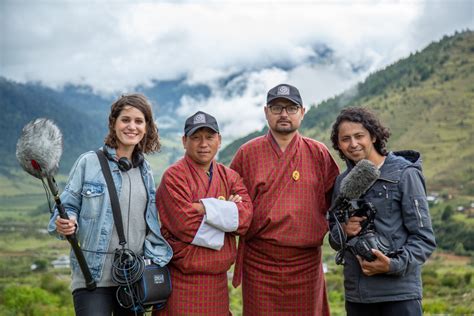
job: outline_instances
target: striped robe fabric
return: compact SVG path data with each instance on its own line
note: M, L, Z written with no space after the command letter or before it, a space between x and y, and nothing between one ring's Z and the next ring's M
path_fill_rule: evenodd
M330 205L330 197L335 179L339 173L339 169L325 145L314 140L304 137L297 133L284 152L281 151L270 131L267 135L251 140L239 149L230 166L242 176L254 205L254 217L246 236L240 240L238 257L235 269L233 284L237 287L242 281L243 303L243 315L329 315L321 257L321 247L328 228L325 215Z
M229 315L229 305L227 271L235 261L236 255L236 235L245 234L250 224L252 215L252 204L241 178L235 171L213 161L213 175L210 184L208 175L187 156L166 169L156 195L156 201L159 214L162 225L161 230L163 236L169 243L173 249L174 255L169 265L173 289L165 309L153 315ZM232 194L239 194L243 201L237 204L239 215L239 225L236 233L225 233L224 244L219 251L191 244L203 220L203 215L194 210L191 205L203 198L217 198L222 197L226 199Z

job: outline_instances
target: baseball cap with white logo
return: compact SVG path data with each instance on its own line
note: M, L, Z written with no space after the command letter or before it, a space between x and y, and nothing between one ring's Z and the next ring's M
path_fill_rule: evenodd
M194 114L188 118L187 118L185 123L184 132L186 136L190 136L195 133L198 129L206 127L209 128L219 134L219 128L216 119L212 116L202 111L199 111Z
M268 104L272 101L278 98L284 98L289 100L296 104L296 105L303 106L302 98L301 97L299 92L297 88L291 85L287 84L279 84L273 88L268 91L267 98L267 104Z

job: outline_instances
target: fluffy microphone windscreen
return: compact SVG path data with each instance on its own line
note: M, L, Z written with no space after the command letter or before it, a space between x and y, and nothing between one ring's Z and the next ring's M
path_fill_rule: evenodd
M38 118L28 123L22 130L22 134L17 143L16 154L17 159L24 170L35 177L40 179L44 177L52 177L58 171L63 145L62 134L58 127L51 120L43 118Z
M341 182L341 187L340 191L342 195L346 198L351 199L357 199L367 191L378 178L380 174L380 172L376 166L369 160L364 159L359 161L348 174Z

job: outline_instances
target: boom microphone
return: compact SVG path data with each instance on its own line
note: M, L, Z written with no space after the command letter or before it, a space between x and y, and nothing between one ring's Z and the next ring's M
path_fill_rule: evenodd
M35 177L40 179L54 176L58 170L60 158L62 154L63 141L62 140L62 134L58 127L50 120L43 118L39 118L29 123L23 128L21 137L17 143L16 156L20 164L24 170Z
M357 199L367 191L380 176L380 172L376 166L370 161L365 159L359 161L341 182L340 191L339 195L336 198L329 212L345 207L350 201L350 200Z
M369 160L365 159L359 161L355 166L341 182L341 194L350 199L357 199L367 191L380 176L380 172L376 166Z
M330 243L339 249L335 257L336 264L345 264L345 251L349 250L355 255L361 256L364 260L371 261L376 259L375 255L372 253L371 248L379 250L388 256L390 252L390 243L383 235L378 235L375 229L374 218L376 210L371 203L363 201L361 205L359 198L368 191L379 177L381 172L378 169L371 161L365 159L358 162L354 167L341 182L340 189L340 193L336 198L328 214L332 216L333 224L335 229L331 228L330 237ZM343 220L347 225L348 219L352 216L365 216L367 220L360 222L360 230L356 236L348 237L342 224ZM355 215L357 211L364 210L363 215ZM351 213L351 207L353 212Z
M23 128L21 136L17 143L16 155L19 162L23 169L28 173L41 180L47 191L44 181L45 177L55 201L59 216L64 219L69 219L68 215L60 199L57 185L55 181L54 176L58 170L63 147L62 134L58 127L50 120L43 118L39 118L29 123ZM96 284L92 276L75 233L71 235L65 236L70 244L78 262L85 279L87 290L95 290Z

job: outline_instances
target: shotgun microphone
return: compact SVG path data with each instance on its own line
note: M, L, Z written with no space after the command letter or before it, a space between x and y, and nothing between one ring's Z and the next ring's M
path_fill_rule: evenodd
M365 159L359 161L355 166L341 182L341 194L350 199L357 199L367 191L380 176L380 172L376 166L369 160Z
M341 182L340 188L340 192L329 211L330 212L340 209L346 208L350 201L350 200L357 199L365 193L374 183L380 177L380 172L376 166L370 161L365 159L359 161Z
M60 200L58 189L54 176L57 172L59 168L59 163L62 153L63 143L62 134L58 127L51 120L43 118L38 118L26 124L22 131L22 134L17 143L16 156L22 168L28 173L41 180L44 186L44 178L46 178L49 188L54 198L59 216L65 219L69 219L66 211ZM66 237L72 248L85 279L87 290L93 290L96 288L96 283L92 276L75 233Z
M342 227L340 222L347 222L349 216L348 211L351 206L351 201L358 199L371 187L380 176L380 172L376 166L369 160L363 159L357 163L341 182L340 187L340 191L328 212L328 220L332 216L334 220L334 224L336 228L337 235L331 229L330 238L330 243L335 245L340 248L335 257L336 264L344 264L344 253L347 247L347 237Z

